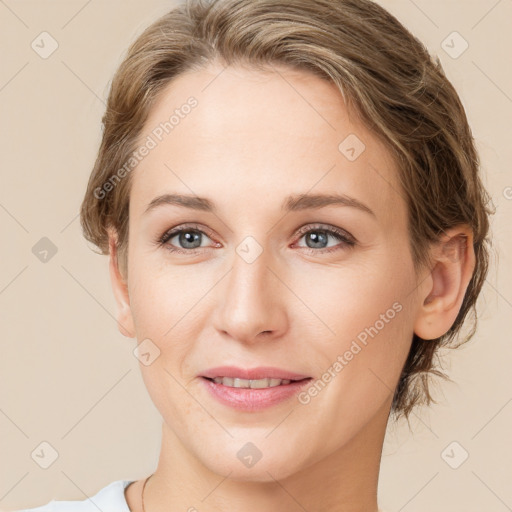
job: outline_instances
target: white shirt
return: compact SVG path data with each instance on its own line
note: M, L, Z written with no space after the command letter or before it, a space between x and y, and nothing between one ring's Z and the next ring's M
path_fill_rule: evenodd
M79 501L69 501L51 500L48 504L35 508L19 510L14 512L97 512L100 510L111 512L131 512L126 501L124 491L132 481L128 480L119 480L111 483L102 489L95 495L85 500ZM385 511L379 509L379 512Z
M53 500L45 505L36 508L24 509L17 512L97 512L100 510L111 512L130 512L124 493L125 488L134 481L126 480L119 480L111 483L102 489L95 495L85 500L77 501L67 501Z

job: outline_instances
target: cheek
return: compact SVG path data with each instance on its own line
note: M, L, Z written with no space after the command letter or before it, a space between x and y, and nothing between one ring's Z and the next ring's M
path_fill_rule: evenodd
M146 264L139 267L132 273L133 279L130 299L132 314L139 342L149 339L146 343L153 360L147 366L142 360L139 366L147 390L158 410L172 418L182 418L183 411L187 411L191 404L188 401L188 394L183 392L183 387L189 385L188 376L192 373L186 366L195 347L195 340L200 339L201 322L199 316L201 312L201 299L211 287L199 276L183 267L177 268L168 267L155 271L155 267Z
M300 324L307 317L309 326L316 324L317 334L322 334L319 339L324 339L326 344L332 346L333 342L353 339L366 328L372 326L377 322L379 328L381 315L387 315L384 320L391 319L393 324L400 323L406 315L396 315L397 309L407 310L415 283L412 262L398 261L394 254L383 254L381 258L345 264L310 267L307 272L294 270L289 276L294 292L300 300L294 308L296 314L295 321Z
M306 338L315 340L315 352L322 362L323 370L335 375L328 385L333 400L338 400L339 396L347 397L348 402L354 400L351 406L356 407L358 398L375 396L377 402L382 400L393 390L410 347L413 332L414 290L415 277L412 263L408 260L399 261L391 251L389 256L382 258L378 263L374 260L372 265L329 268L310 273L307 278L297 282L297 295L302 298L310 310L296 309L295 323L304 325L304 318L308 318L309 334Z
M322 379L331 378L319 395L326 393L324 397L318 399L318 405L331 403L331 407L323 407L329 424L346 426L339 431L344 437L355 433L373 417L386 403L390 403L400 376L402 368L408 354L412 338L412 332L408 326L408 313L405 307L395 313L393 320L388 318L388 323L380 319L364 327L356 337L343 339L330 354L330 374Z
M314 417L322 416L322 424L330 430L329 447L335 450L359 431L384 407L391 402L401 371L409 350L412 338L410 303L404 300L396 300L399 294L391 291L372 297L367 295L361 289L361 297L370 297L366 300L358 298L347 308L341 302L336 309L327 312L330 327L337 333L326 338L318 338L311 360L319 361L317 378L299 399L304 408L304 414ZM332 430L333 425L337 426L335 434Z
M149 365L140 364L141 374L148 392L153 402L169 424L181 425L185 428L186 418L193 404L188 393L184 393L184 388L188 385L186 364L194 347L194 340L198 339L201 326L199 319L201 300L210 288L199 275L195 274L184 267L173 267L169 265L152 265L146 260L143 264L134 267L130 300L132 313L139 343L149 338L153 347L150 353L157 355Z
M142 336L160 338L170 339L174 332L193 327L195 317L200 310L200 302L208 293L212 286L211 277L200 271L192 265L185 267L157 262L154 266L148 257L147 261L143 261L138 265L134 262L130 292L130 305L137 331Z

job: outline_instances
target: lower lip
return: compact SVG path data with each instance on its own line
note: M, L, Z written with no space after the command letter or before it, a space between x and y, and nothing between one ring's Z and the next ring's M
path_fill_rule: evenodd
M311 379L306 379L299 381L294 381L287 384L261 389L236 388L222 385L201 377L209 392L219 401L224 404L239 410L246 411L258 411L283 402L295 395L305 386L309 383Z

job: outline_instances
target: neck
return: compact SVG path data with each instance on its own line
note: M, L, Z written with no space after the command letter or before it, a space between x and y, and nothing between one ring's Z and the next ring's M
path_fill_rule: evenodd
M147 485L145 495L145 511L158 512L166 510L180 510L192 512L217 512L228 509L233 511L254 512L264 510L281 510L292 512L321 509L336 512L377 512L377 493L380 462L388 414L386 409L371 420L362 431L358 432L350 441L327 457L284 478L277 480L272 477L272 471L267 471L265 481L242 481L228 478L229 470L226 475L212 472L192 453L184 446L164 421L162 428L162 445L158 467Z

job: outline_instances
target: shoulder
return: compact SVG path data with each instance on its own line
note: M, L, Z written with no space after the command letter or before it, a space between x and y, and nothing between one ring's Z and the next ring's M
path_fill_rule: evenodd
M34 508L20 510L14 512L97 512L107 506L116 506L116 512L130 512L125 498L124 491L127 486L133 481L129 480L118 480L111 483L89 498L79 501L67 501L53 500L44 505Z

